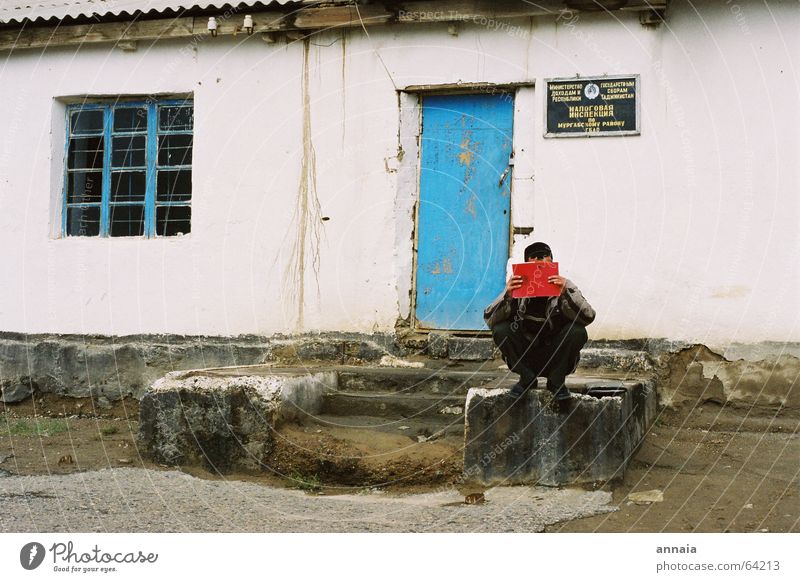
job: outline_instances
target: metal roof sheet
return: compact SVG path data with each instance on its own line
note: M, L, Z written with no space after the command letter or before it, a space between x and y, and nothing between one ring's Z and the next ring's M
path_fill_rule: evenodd
M178 11L193 8L223 8L233 6L249 6L275 4L284 5L296 0L259 0L243 1L201 0L37 0L0 0L0 23L22 22L26 20L34 21L38 19L47 20L53 18L62 19L69 16L74 18L126 14L131 15L138 11L144 13L171 10Z

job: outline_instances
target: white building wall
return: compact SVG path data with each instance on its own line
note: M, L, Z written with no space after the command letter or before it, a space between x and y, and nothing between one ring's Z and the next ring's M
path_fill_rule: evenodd
M658 337L712 343L798 340L798 240L800 45L800 10L793 0L731 4L672 1L667 25L643 28L634 14L563 16L460 25L458 36L450 36L445 25L374 27L368 40L359 29L315 34L308 49L308 94L311 143L306 197L300 188L303 147L303 44L266 44L256 37L242 37L160 42L129 53L100 46L17 52L0 67L0 95L6 126L0 160L0 245L5 287L0 296L0 328L5 331L103 334L172 333L229 335L307 330L392 331L397 317L407 317L411 279L414 179L409 179L408 160L397 160L401 113L414 99L399 99L395 88L421 84L535 81L540 86L517 91L514 140L517 156L512 195L514 224L535 227L533 238L549 241L564 273L578 283L599 313L589 332L593 338ZM151 93L192 91L196 103L192 234L176 239L59 238L53 235L59 209L63 147L63 107L54 96ZM606 74L641 74L642 135L630 137L543 139L543 78ZM518 259L527 240L518 240L513 255ZM305 225L305 243L299 244L297 227Z

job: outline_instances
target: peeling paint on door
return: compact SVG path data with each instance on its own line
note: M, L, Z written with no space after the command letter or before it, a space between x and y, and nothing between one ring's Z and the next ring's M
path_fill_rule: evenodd
M471 139L470 132L466 132L465 136L460 145L462 151L461 152L458 157L461 164L467 166L471 165L474 156L474 152L470 149L471 147Z
M473 219L477 218L475 207L475 202L477 199L477 195L473 194L467 199L466 211L471 215Z
M443 260L443 272L446 274L451 274L453 271L451 262L449 258L447 257L446 256Z

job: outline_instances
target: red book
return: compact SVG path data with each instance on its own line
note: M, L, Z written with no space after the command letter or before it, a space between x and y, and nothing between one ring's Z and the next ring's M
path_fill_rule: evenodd
M537 297L547 297L560 295L560 288L556 285L549 283L547 278L558 274L558 262L527 262L519 264L512 264L512 271L514 276L523 276L523 285L517 289L513 290L512 295L513 298Z

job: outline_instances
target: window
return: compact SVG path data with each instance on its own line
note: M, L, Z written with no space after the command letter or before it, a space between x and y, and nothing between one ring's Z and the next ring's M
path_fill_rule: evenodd
M193 135L193 103L189 100L150 101L144 102L85 103L67 108L67 142L64 199L63 233L68 236L146 236L172 236L190 233Z

